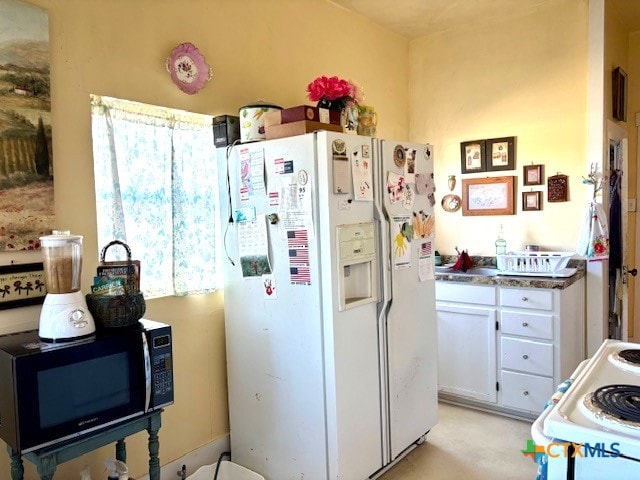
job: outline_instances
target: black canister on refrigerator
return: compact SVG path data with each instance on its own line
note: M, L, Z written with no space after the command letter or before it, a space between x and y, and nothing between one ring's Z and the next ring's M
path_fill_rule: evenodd
M214 146L217 147L222 147L233 144L237 140L239 140L240 136L239 117L230 115L221 115L213 118L213 124Z

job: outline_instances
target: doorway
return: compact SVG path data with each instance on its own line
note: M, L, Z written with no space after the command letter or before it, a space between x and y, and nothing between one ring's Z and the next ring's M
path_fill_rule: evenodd
M610 244L610 250L608 270L608 303L609 307L608 324L608 338L615 339L623 339L623 277L622 273L623 257L622 198L622 186L623 170L621 141L610 139L609 144L608 169L609 205L608 213Z
M608 306L604 338L627 340L633 336L633 327L629 323L629 300L627 267L628 249L628 144L626 128L607 119L607 130L608 152L606 163L605 205L608 213L610 244L610 253L608 263L608 267L604 273L607 278L607 286L604 292Z

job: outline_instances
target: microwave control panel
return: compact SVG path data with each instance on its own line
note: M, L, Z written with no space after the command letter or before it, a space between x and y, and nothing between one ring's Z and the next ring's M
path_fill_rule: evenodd
M155 330L150 331L151 337L149 342L151 358L152 376L152 397L151 408L159 408L173 403L174 398L173 366L171 333Z

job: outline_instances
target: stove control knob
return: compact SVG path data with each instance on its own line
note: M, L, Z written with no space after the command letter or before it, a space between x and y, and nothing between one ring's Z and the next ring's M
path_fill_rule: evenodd
M530 357L526 354L524 354L523 356L522 354L522 358L526 360Z
M529 394L529 392L528 391L524 391L523 394L524 396L528 396Z
M529 323L528 325L528 322L523 322L522 325L524 327L528 327Z

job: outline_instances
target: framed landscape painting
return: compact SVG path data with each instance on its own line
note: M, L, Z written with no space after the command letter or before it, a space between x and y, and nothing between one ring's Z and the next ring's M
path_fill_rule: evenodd
M51 144L50 69L48 13L44 10L18 0L0 0L0 252L39 249L39 236L51 233L54 223L52 151Z

